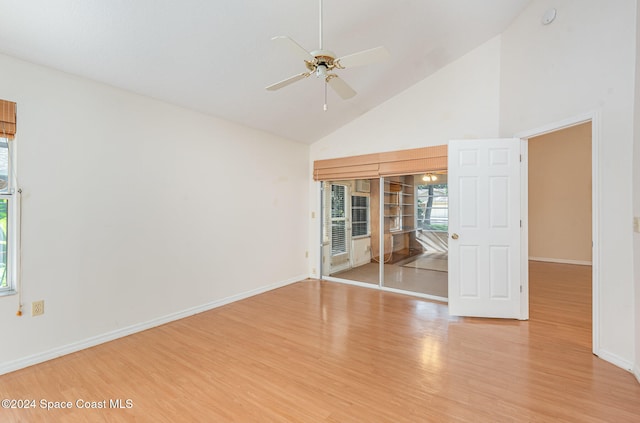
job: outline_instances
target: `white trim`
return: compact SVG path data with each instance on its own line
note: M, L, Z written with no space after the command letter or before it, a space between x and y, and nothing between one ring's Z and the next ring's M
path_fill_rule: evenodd
M634 368L633 373L639 383L640 383L640 365L636 364L636 366Z
M7 183L6 192L0 193L0 199L6 199L7 203L7 218L6 222L7 228L6 238L5 274L7 286L0 289L0 296L11 296L17 294L21 296L21 286L17 279L21 276L19 272L20 241L21 233L19 224L20 206L20 195L18 184L16 163L17 165L17 144L15 139L11 139L1 138L6 140L8 167Z
M592 121L592 226L592 240L593 244L592 255L592 281L593 285L592 290L592 346L594 354L599 355L600 349L600 279L600 264L601 260L600 253L599 233L600 211L599 204L601 187L600 184L600 169L599 160L600 143L602 138L601 129L601 112L598 110L593 113L591 123Z
M0 290L0 297L6 297L13 296L18 294L18 291L14 289L2 289L4 290Z
M317 204L316 215L319 223L316 227L319 231L318 236L319 234L319 252L316 256L316 267L311 269L311 274L313 278L322 278L325 269L323 265L324 249L324 235L323 230L324 220L324 208L323 181L316 181L317 191Z
M306 275L301 275L286 280L234 295L208 303L156 318L149 321L136 324L55 348L15 360L0 364L0 375L4 374L53 359L107 342L130 335L174 321L210 310L227 304L248 298L278 288L308 279Z
M593 122L597 116L599 118L600 113L599 109L594 111L585 113L549 124L530 130L520 132L513 136L516 138L527 139L540 136L560 130L575 126L591 121Z
M531 261L535 261L555 263L565 264L580 265L590 266L592 265L592 261L577 260L565 259L550 258L534 257L529 257L530 262Z
M600 349L600 279L600 267L599 226L600 212L599 203L601 187L600 182L600 172L599 155L601 139L601 109L596 110L578 115L534 129L517 133L515 137L526 139L585 123L590 121L592 125L592 151L591 155L592 163L592 239L593 243L592 258L592 353L612 363L618 365L607 357L614 357L605 352L604 357ZM523 226L528 224L528 210L524 209L523 214Z
M384 287L384 278L385 244L384 240L385 226L385 206L384 208L385 200L385 194L384 190L385 184L385 177L380 177L379 180L379 228L378 227L379 233L378 257L379 269L379 280L378 287ZM393 252L393 236L391 236L391 255Z
M520 320L529 320L529 265L528 261L529 249L529 245L528 206L528 140L522 138L520 151L521 155L521 179L521 203L520 207L521 223L521 246L520 269L521 291L520 298L521 302L520 307Z
M604 350L600 350L600 354L597 354L598 357L614 365L630 372L632 372L633 367L633 363L630 362L614 354Z

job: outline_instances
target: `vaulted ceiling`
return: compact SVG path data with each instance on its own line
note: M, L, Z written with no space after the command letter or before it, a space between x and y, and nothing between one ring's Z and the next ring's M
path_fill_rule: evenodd
M57 69L305 143L312 143L406 89L504 30L530 0L348 0L325 0L323 18L324 48L333 51L338 57L377 46L385 46L391 55L391 59L379 64L340 70L339 75L359 94L345 101L328 89L328 111L323 111L325 91L323 80L310 77L274 92L266 91L265 86L306 70L303 61L270 40L277 35L288 35L309 51L319 49L319 2L313 0L0 0L0 53Z

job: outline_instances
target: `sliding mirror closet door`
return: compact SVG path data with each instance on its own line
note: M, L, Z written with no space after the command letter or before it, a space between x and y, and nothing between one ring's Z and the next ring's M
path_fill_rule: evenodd
M432 298L446 300L448 284L447 262L448 218L448 201L446 179L446 174L421 174L383 177L379 190L383 200L380 206L382 211L381 216L382 221L378 223L382 232L382 237L377 239L373 237L372 244L377 244L372 255L383 261L383 274L382 283L384 287L421 294Z
M372 232L378 230L372 224L372 217L377 211L378 204L371 201L371 186L378 184L378 180L361 179L323 182L322 191L323 214L322 237L323 241L322 254L322 275L355 282L359 282L378 285L380 280L379 273L379 266L372 259Z

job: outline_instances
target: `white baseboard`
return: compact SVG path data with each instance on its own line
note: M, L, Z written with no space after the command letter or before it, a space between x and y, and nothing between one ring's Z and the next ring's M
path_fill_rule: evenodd
M536 261L556 263L564 264L583 265L591 266L592 265L592 261L573 260L567 259L548 258L536 257L529 257L530 262L531 261Z
M92 337L76 342L58 347L52 349L15 360L0 364L0 375L11 372L56 358L104 343L155 327L216 308L230 303L244 299L275 289L297 282L307 279L307 275L302 275L293 278L234 295L208 303L156 318L149 321L140 323Z
M600 350L595 354L600 358L614 365L630 372L633 372L634 367L633 363L622 358L614 354L610 353L606 351ZM635 376L638 377L637 371Z
M634 374L639 384L640 382L640 365L636 364L634 367Z

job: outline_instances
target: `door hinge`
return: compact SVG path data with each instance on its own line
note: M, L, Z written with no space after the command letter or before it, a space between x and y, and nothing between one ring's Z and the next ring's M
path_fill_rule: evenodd
M520 220L520 228L522 228L522 220Z
M519 161L522 162L522 154L520 154L519 157Z
M522 285L520 285L520 293L522 293Z

